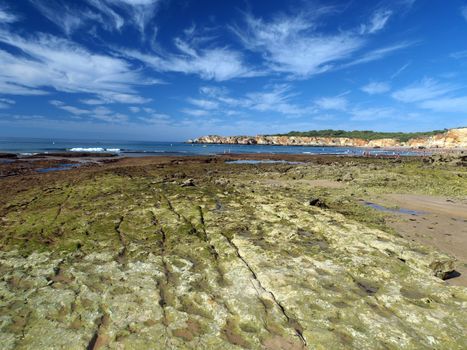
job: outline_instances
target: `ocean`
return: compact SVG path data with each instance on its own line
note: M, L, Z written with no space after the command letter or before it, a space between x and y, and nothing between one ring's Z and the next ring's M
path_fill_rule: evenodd
M239 154L255 153L264 154L318 154L341 155L360 155L364 152L368 152L373 155L419 155L420 152L408 150L398 150L372 149L348 147L284 146L260 145L237 145L215 144L190 144L182 142L129 141L85 140L57 139L0 137L0 152L15 153L23 155L28 155L40 153L69 152L102 152L113 153L126 156L182 155L190 156L197 155L210 155L234 153Z

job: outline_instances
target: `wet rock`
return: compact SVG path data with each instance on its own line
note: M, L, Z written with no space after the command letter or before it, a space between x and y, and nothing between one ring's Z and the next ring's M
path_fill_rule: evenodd
M342 181L347 182L352 181L354 178L352 174L353 173L347 173L342 177Z
M3 186L0 198L0 294L1 306L0 341L1 349L268 349L462 349L467 340L465 320L467 295L465 288L448 286L435 276L447 278L454 265L448 256L409 242L395 235L337 213L335 207L351 208L353 202L334 200L343 197L340 189L315 190L308 202L311 188L296 181L289 186L270 188L257 174L225 169L223 164L212 163L221 182L209 181L205 172L206 164L183 164L183 172L188 176L173 183L159 181L181 171L178 165L148 166L130 181L127 173L98 169L95 173L75 174L72 182L64 175L54 184L38 176L33 186L27 181L15 183L22 191L13 192L14 186ZM264 178L276 179L284 175L272 168L264 171ZM322 207L332 202L332 210L318 210L310 206ZM360 197L360 189L350 189ZM335 178L333 167L328 177ZM187 188L180 186L188 178ZM196 190L189 187L196 183Z
M309 205L321 208L326 209L328 208L327 204L321 199L316 197L309 199Z
M181 187L191 187L195 186L195 184L194 180L190 178L191 179L188 179L182 182Z

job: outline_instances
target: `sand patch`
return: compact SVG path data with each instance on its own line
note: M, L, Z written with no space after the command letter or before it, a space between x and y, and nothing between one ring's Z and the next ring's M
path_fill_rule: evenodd
M408 239L429 246L433 247L440 251L455 257L457 260L456 269L461 275L456 278L448 280L448 284L467 286L467 204L465 204L465 200L459 199L452 200L446 197L406 194L387 194L374 201L380 204L389 207L397 206L401 208L408 209L420 212L420 215L410 215L394 212L388 212L389 217L386 221L388 225Z

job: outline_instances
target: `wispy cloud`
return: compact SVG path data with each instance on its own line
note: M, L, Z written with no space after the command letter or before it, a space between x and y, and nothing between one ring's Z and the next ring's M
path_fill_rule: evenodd
M467 58L467 50L462 50L464 51L460 51L454 52L449 55L451 58L458 59L462 59Z
M143 97L135 94L116 93L110 92L103 92L99 94L97 99L87 99L80 101L89 105L100 105L116 103L127 104L144 104L152 101L152 99Z
M462 8L461 6L461 14L467 22L467 6L463 6Z
M419 104L420 108L428 109L436 112L449 113L460 113L467 114L467 96L462 96L460 97L449 97L424 101Z
M211 114L213 112L207 111L209 110L197 109L189 108L185 108L181 110L182 113L197 117L206 116Z
M432 79L426 78L422 80L399 90L395 91L391 96L396 99L403 102L418 102L435 98L443 95L456 89L456 87L451 84L442 84Z
M188 101L191 104L200 108L205 109L215 109L219 108L219 104L218 102L204 99L199 99L189 98Z
M59 0L49 0L46 2L39 0L30 0L31 3L38 9L41 14L62 29L65 34L69 36L70 35L90 21L104 23L103 19L99 14L88 9L78 8L75 4L73 7L72 3Z
M59 109L63 110L77 117L86 117L89 119L94 119L98 120L102 122L111 123L123 123L128 121L128 117L123 114L114 112L114 111L108 108L103 106L99 106L92 109L84 109L66 104L65 102L58 100L51 100L49 103Z
M351 116L352 114L351 120L356 121L371 121L381 119L393 119L402 116L398 116L396 111L392 108L388 107L372 107L370 108L357 108L351 111Z
M403 42L380 48L367 52L356 58L356 54L368 46L372 35L384 29L393 13L390 9L380 9L374 13L367 24L362 24L360 28L342 29L332 34L327 31L320 31L319 22L321 16L328 14L326 10L317 10L315 15L303 14L292 16L283 15L270 21L255 17L250 14L245 14L245 26L231 26L232 30L248 50L258 53L265 62L269 71L288 74L293 77L305 78L335 69L344 68L381 59L397 51L412 45L412 42Z
M19 19L19 17L14 14L10 12L9 12L7 8L1 4L0 5L0 24L3 23L13 23L18 21Z
M389 91L391 88L389 84L385 82L372 82L362 87L361 90L371 95L377 94L381 94Z
M16 103L15 101L10 99L0 98L0 109L6 109L11 107Z
M404 49L413 45L413 42L404 42L400 43L381 48L376 49L368 52L359 58L355 59L355 60L343 65L344 68L357 65L374 61L379 60L397 51Z
M300 116L312 112L316 109L311 106L301 106L291 101L298 95L293 92L291 84L274 84L266 87L260 91L251 92L247 93L240 97L233 97L229 95L227 90L215 87L202 87L200 90L201 93L219 105L218 111L223 115L237 115L239 110L280 113L286 116ZM203 110L208 114L208 110Z
M323 97L316 100L315 103L320 109L331 110L337 110L342 111L346 110L348 105L348 101L345 97L339 96L335 96L333 97Z
M82 109L72 106L70 106L61 101L57 100L52 100L51 99L50 104L58 108L66 111L72 114L80 116L79 115L91 114L90 113L90 112L91 111Z
M364 45L364 40L359 36L351 32L338 32L334 34L326 34L318 33L313 18L306 18L302 16L289 17L283 16L272 21L268 22L250 15L245 16L246 28L235 27L231 28L248 50L260 53L266 61L270 70L283 73L288 73L301 77L305 77L324 72L331 69L336 61L348 58Z
M397 77L410 66L411 62L409 62L407 63L402 66L395 72L391 75L391 79L395 79Z
M199 48L198 40L187 41L177 38L174 42L177 52L175 53L163 53L159 54L153 53L144 53L132 50L124 49L118 50L124 55L140 61L146 64L157 71L164 72L175 72L187 74L195 74L206 80L224 81L236 78L258 76L260 73L251 68L244 62L242 54L226 47L217 47Z
M172 119L169 115L158 113L153 113L152 115L144 117L139 117L138 119L143 122L148 124L155 125L165 125L169 124L172 120Z
M139 29L140 33L144 36L146 26L148 23L154 16L156 12L156 9L160 2L160 0L103 0L110 5L114 4L119 7L123 9L128 14L132 21L135 26Z
M90 27L97 24L106 31L119 30L127 23L131 24L138 29L142 38L144 38L147 25L155 15L160 0L86 0L78 5L65 0L49 0L46 2L39 0L29 0L41 13L45 17L62 29L67 35L71 35L77 30L87 25Z
M90 117L104 122L111 123L123 123L128 121L128 117L125 115L120 113L116 113L108 108L100 106L91 111Z
M42 34L25 38L17 35L6 30L0 29L0 42L10 45L23 54L15 55L0 49L0 59L2 66L0 73L0 86L11 87L13 89L2 89L2 93L13 94L45 94L44 87L66 92L84 92L112 96L116 99L122 98L127 100L133 93L133 87L137 85L154 83L149 81L127 61L107 55L93 53L82 47L67 40L58 38L54 36Z
M369 23L367 24L362 24L360 29L360 33L363 34L372 34L381 30L385 27L389 19L393 13L391 10L385 9L381 9L377 11L376 11L371 18Z
M279 84L274 86L266 91L250 93L246 95L247 98L245 102L247 107L254 110L265 112L265 111L278 112L285 115L300 115L306 113L308 109L295 104L290 100L297 94L291 92L291 86L287 84Z
M102 14L104 22L102 24L104 29L108 30L112 30L114 29L119 31L125 23L125 19L113 9L109 6L108 1L96 0L86 0L88 3Z

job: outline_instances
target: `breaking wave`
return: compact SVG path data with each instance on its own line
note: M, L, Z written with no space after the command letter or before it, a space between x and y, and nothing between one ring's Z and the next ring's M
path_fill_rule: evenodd
M96 147L86 148L80 147L77 147L69 149L69 151L74 152L106 152L119 153L121 150L117 148L104 148Z

